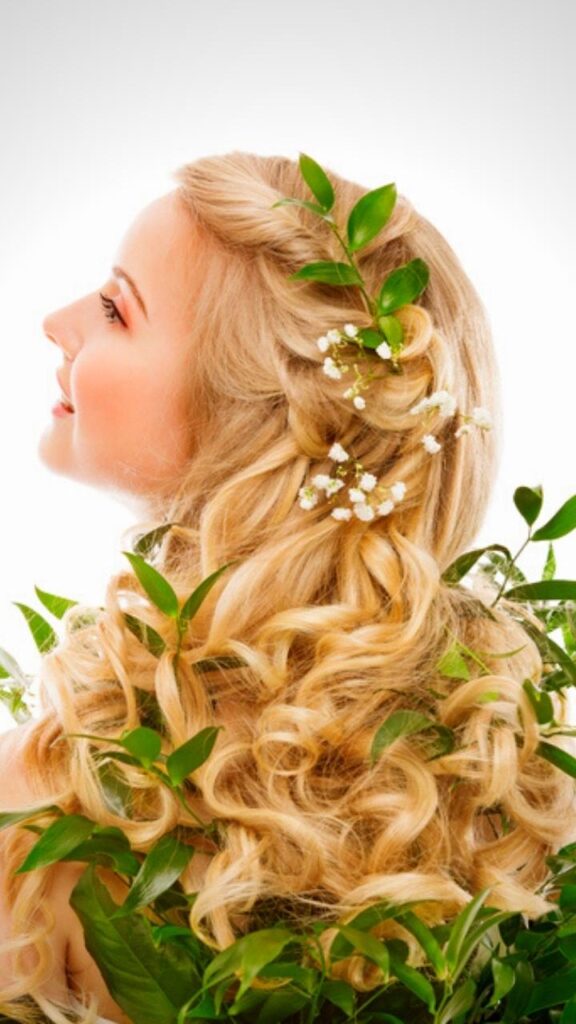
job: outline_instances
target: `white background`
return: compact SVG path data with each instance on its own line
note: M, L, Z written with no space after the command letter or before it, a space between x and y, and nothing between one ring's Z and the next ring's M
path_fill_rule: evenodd
M516 485L542 483L545 495L543 521L576 490L573 430L576 331L574 325L576 200L575 81L576 6L569 0L409 0L255 2L231 0L0 0L0 105L2 124L0 271L3 370L0 427L2 466L0 604L0 645L19 658L27 672L37 671L37 653L15 600L40 608L33 586L94 604L102 604L106 580L124 564L119 534L133 521L131 511L105 494L53 474L40 464L35 450L59 391L54 378L62 357L41 331L43 315L104 284L121 237L140 207L175 186L170 173L182 162L235 149L298 157L300 150L371 189L391 180L447 236L489 310L502 375L505 440L498 483L478 543L501 541L517 551L526 532L511 499ZM576 575L576 539L572 536L556 543L560 577ZM533 545L521 563L535 577L544 561L545 545Z

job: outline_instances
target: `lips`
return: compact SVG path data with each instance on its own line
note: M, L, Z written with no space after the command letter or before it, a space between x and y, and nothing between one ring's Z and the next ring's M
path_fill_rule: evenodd
M57 373L56 375L62 394L62 398L63 404L68 406L72 410L70 411L75 411L69 395L63 383L60 373Z

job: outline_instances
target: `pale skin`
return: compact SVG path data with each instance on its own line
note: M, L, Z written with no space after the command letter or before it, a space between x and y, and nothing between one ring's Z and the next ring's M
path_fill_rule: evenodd
M114 258L109 279L92 292L47 315L43 323L44 335L61 349L60 379L75 411L64 418L52 417L37 446L40 460L54 472L109 491L136 509L142 496L185 467L194 449L194 418L189 399L190 361L193 357L190 306L200 282L199 262L200 238L193 223L174 190L149 204L129 227ZM72 986L98 997L100 1013L121 1024L129 1021L108 994L100 972L86 950L79 921L68 903L69 895L85 865L66 864L55 868L47 900L47 909L53 911L56 924L52 936L56 967L44 993L48 998L64 999ZM0 795L0 813L43 803L37 782L34 790L22 772L18 773L19 751L27 726L22 726L0 736L0 770L11 782ZM10 929L10 908L6 896L6 878L0 863L0 940L6 939ZM0 985L12 981L10 959L0 961ZM55 382L55 401L61 387ZM103 304L99 291L109 300Z

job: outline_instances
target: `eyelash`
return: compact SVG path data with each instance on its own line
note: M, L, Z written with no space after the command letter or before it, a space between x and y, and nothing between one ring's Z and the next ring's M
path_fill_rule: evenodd
M118 321L122 323L125 328L127 325L120 313L115 303L107 296L100 292L99 294L106 317L109 321L114 322Z

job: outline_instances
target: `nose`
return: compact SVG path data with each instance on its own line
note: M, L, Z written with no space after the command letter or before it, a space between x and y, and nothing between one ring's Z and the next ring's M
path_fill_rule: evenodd
M42 330L46 337L61 349L65 358L69 361L73 360L74 348L73 341L70 332L66 330L64 319L60 317L58 313L50 313L42 320Z

